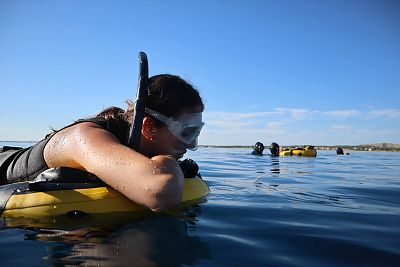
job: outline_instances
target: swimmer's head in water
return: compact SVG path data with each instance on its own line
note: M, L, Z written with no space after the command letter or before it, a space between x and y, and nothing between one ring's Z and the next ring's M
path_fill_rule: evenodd
M342 148L338 147L336 150L337 155L344 155L344 152Z
M278 156L279 154L279 145L277 143L273 142L274 143L271 143L270 147L270 151L272 156Z
M254 153L261 154L262 154L264 149L264 145L260 142L257 142L254 147Z

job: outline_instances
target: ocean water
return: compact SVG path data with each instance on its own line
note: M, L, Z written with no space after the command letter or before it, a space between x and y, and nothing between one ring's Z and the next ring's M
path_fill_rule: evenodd
M201 148L187 155L199 164L201 173L211 189L207 202L190 207L184 212L172 216L156 215L147 218L114 220L107 224L107 218L99 219L103 224L98 222L83 223L78 220L75 224L48 229L29 225L15 227L5 220L0 219L0 244L1 266L205 266L400 266L400 153L386 152L356 152L350 151L350 155L339 156L333 151L318 151L317 158L254 156L246 149Z

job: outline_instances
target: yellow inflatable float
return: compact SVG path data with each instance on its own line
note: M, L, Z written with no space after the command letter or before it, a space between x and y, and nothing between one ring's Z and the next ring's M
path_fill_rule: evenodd
M297 156L312 157L316 157L317 155L317 151L314 146L309 146L305 147L298 147L285 149L281 149L279 152L279 156Z
M94 215L112 213L127 213L145 211L146 208L133 202L117 191L109 187L93 175L82 171L66 168L54 168L44 172L44 178L39 176L34 182L23 182L0 186L0 201L3 217L53 217L63 215L83 214ZM183 192L182 205L187 205L192 203L199 202L210 192L209 187L201 177L197 176L193 178L185 178ZM64 176L56 177L66 172L68 176L74 176L73 178Z

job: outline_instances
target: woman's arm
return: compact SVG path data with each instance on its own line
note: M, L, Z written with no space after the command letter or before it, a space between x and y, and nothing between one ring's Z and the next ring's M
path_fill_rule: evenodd
M121 144L116 137L96 124L89 122L83 122L64 129L54 135L47 144L44 150L44 157L46 162L49 167L68 167L80 169L93 173L110 186L117 190L136 203L143 205L154 211L161 211L172 207L180 203L182 199L183 181L183 174L177 162L173 157L165 155L156 156L151 159Z

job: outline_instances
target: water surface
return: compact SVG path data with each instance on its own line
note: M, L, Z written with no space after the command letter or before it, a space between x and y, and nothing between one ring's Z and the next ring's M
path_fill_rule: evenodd
M58 266L71 265L94 266L400 266L400 153L382 152L352 152L348 155L337 156L334 151L318 151L317 158L254 156L246 149L201 148L195 152L187 154L200 165L202 177L209 183L211 191L206 203L191 207L185 212L171 216L159 215L138 219L112 216L86 221L75 221L50 229L22 226L16 227L6 220L0 220L0 249L3 266Z

